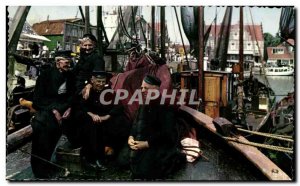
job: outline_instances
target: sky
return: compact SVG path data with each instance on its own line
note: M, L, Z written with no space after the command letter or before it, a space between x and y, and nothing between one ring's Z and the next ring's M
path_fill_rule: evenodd
M48 15L49 16L49 20L69 18L75 18L73 17L81 18L81 15L78 6L32 6L27 17L27 21L31 24L47 20ZM253 16L253 20L254 24L263 24L263 31L271 34L274 36L278 31L281 8L261 8L255 7L249 8L249 6L244 8L244 24L252 24L250 13L250 9ZM165 8L166 15L165 15L168 26L168 29L171 41L181 43L181 40L175 14L174 8L169 5ZM221 7L211 6L212 7L205 6L204 11L204 17L206 24L211 24L214 19L217 10L217 23L221 23L225 12L225 7ZM140 11L136 14L143 15L147 22L151 22L151 6L141 6ZM239 23L239 8L233 7L232 24ZM96 25L96 10L95 6L90 6L90 14L91 24ZM13 17L17 9L17 6L8 6L9 17ZM103 9L105 11L109 11L115 7L111 6L104 6ZM180 9L177 5L177 10L180 23L181 23L180 13ZM183 32L182 27L181 29L184 36L184 42L187 43L188 42ZM157 7L156 12L157 18L160 10Z

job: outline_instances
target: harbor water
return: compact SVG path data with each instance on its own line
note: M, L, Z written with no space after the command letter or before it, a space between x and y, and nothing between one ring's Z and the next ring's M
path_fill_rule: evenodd
M266 85L269 84L270 88L274 91L276 97L276 101L280 101L283 97L287 96L288 93L293 92L294 92L295 88L295 85L294 76L270 76L258 75L254 75L258 80Z

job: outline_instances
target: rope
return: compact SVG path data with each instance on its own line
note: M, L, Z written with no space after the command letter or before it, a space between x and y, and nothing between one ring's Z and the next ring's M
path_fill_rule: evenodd
M266 133L254 131L250 131L245 129L239 128L237 128L237 130L252 134L254 134L267 137L276 139L290 142L294 142L293 138L292 140L291 137L292 136L288 136L280 135L281 136L270 134L271 133ZM284 138L287 137L289 138Z
M120 6L119 8L118 12L119 10L120 19L121 27L125 36L127 36L130 40L134 40L133 39L129 34L127 30L125 25L123 16L122 11Z
M243 141L236 138L226 137L222 137L225 139L231 141L233 141L247 145L250 145L251 146L263 148L276 151L284 152L293 154L293 148L289 148L278 146L269 145L257 143L247 141Z
M132 20L133 30L134 32L136 37L135 38L136 41L138 41L137 38L137 33L135 21L134 9L132 5L131 8L132 16L131 14Z

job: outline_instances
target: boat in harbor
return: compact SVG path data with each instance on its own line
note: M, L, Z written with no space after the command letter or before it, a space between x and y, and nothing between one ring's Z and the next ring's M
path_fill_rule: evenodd
M172 87L172 75L168 70L168 66L163 63L164 59L148 53L141 53L134 63L126 63L131 65L127 72L118 73L111 79L112 87L116 90L122 88L130 90L138 89L145 74L151 72L162 80L162 89L174 88L185 89L197 89L199 98L199 106L181 105L176 114L177 124L185 123L196 130L196 139L201 145L202 155L193 163L189 163L163 181L205 181L209 180L222 181L294 181L293 173L287 173L262 152L263 148L268 146L257 146L249 141L255 139L252 134L247 136L241 132L237 132L238 128L256 132L267 132L271 121L270 113L274 104L274 98L269 87L255 80L255 78L239 81L237 73L219 70L204 70L197 68L198 63L194 60L191 64L186 60L187 66L194 67L190 70L179 71L179 87ZM65 136L62 136L56 149L54 160L51 165L58 172L51 180L56 181L132 181L128 169L119 169L115 164L114 159L108 160L108 171L99 173L86 167L80 158L80 149L71 149ZM7 157L6 180L13 181L35 180L30 167L30 153L31 147L30 138L31 126L29 125L22 131L17 131L7 136ZM183 15L192 18L195 22L189 21L194 26L200 17L193 17L201 14L201 7L182 7ZM123 103L128 116L132 118L138 105L130 106ZM123 52L107 50L105 54L113 59L117 55L129 55ZM133 11L128 11L128 21ZM202 88L199 84L199 76L202 80ZM196 49L196 54L201 54L201 50ZM15 142L22 138L22 144ZM161 49L166 45L161 42ZM244 87L243 91L239 92L240 87ZM244 103L242 108L239 103ZM197 42L193 45L198 46Z
M287 66L283 66L279 67L267 67L263 68L265 69L265 75L270 76L290 76L294 74L294 68Z

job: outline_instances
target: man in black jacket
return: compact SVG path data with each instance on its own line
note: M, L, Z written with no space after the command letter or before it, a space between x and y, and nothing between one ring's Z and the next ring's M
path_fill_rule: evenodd
M130 164L133 179L163 179L175 169L183 162L185 162L185 158L177 149L177 143L175 125L175 117L173 108L169 106L161 105L159 101L153 100L148 104L140 105L128 139L128 144L131 150L130 155ZM146 99L148 90L158 90L161 83L159 79L151 75L147 75L144 79L141 86L143 97Z
M72 76L69 72L70 60L67 56L59 56L55 58L55 66L45 69L37 79L33 99L33 108L37 111L31 125L33 130L31 164L32 170L36 178L48 178L52 176L51 173L50 163L51 157L57 143L61 135L61 125L63 120L69 117L71 109L72 81Z
M101 71L105 71L105 62L102 55L101 57L96 50L96 45L97 41L94 35L90 34L85 34L81 40L80 38L80 58L78 62L75 66L73 70L75 77L76 77L75 82L76 94L81 94L86 84L90 79L92 75L93 70ZM87 99L88 95L84 98Z
M82 125L82 147L81 154L85 159L87 164L94 169L103 171L107 169L103 165L105 158L105 147L112 147L116 153L126 144L126 140L129 134L130 127L124 114L122 105L114 105L114 92L107 83L107 77L108 73L101 71L93 71L91 81L92 87L90 91L88 99L81 99L81 109L76 109L75 117L77 121Z

